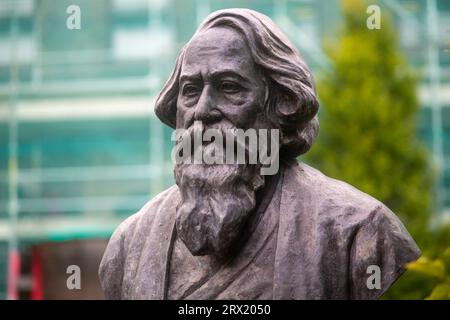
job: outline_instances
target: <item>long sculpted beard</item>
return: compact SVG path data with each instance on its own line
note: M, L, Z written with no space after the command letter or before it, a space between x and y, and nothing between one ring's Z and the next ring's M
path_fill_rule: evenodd
M193 255L212 255L223 258L228 254L230 248L240 236L249 216L256 204L255 191L264 185L264 180L260 173L260 165L234 164L175 164L175 179L181 193L181 202L177 208L176 228L180 238ZM205 154L210 154L214 152L214 147L211 143L202 146Z

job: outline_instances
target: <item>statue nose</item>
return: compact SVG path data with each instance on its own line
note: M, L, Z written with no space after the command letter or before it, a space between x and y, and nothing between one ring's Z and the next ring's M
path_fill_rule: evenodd
M215 99L212 95L211 88L205 87L197 103L195 112L194 117L196 121L201 121L207 123L214 122L220 120L222 116L220 111L216 107Z

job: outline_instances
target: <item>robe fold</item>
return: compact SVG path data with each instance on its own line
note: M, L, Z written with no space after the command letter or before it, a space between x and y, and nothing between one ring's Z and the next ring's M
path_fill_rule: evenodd
M397 217L382 203L344 182L327 177L317 170L301 162L293 161L283 165L283 173L277 188L271 199L255 232L249 237L237 259L230 266L225 266L185 298L191 299L376 299L381 296L404 271L406 263L416 260L420 255L420 251L412 238ZM113 233L101 262L99 271L100 281L107 299L166 299L170 274L170 263L175 235L176 208L181 199L178 187L174 185L151 200L139 211L125 220ZM258 270L270 270L258 276Z

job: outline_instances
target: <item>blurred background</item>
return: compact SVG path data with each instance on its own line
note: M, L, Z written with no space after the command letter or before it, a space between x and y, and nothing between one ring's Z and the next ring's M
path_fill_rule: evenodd
M362 0L94 0L0 0L0 299L102 299L96 271L106 244L116 226L158 193L173 184L170 130L154 116L153 107L156 97L170 73L179 50L191 37L199 23L212 11L223 8L238 7L252 8L271 17L300 51L315 75L321 107L320 115L321 131L316 144L303 160L320 169L327 175L347 181L380 199L398 214L425 254L385 297L395 299L450 298L449 262L450 175L450 2L445 0L383 0L367 3ZM66 273L68 265L79 265L81 270L81 290L68 290L66 282L71 273ZM381 30L367 28L368 4L377 4L381 10ZM66 23L72 12L65 11L71 5L78 5L81 15L80 29L69 29Z

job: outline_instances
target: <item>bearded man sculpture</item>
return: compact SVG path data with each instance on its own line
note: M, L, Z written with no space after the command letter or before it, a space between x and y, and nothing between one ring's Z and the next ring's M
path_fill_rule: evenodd
M182 49L173 72L156 101L155 113L163 122L173 128L186 130L190 137L194 123L200 122L206 127L223 131L227 129L279 129L279 170L273 175L261 175L261 164L195 164L177 163L174 169L176 184L150 201L139 211L125 220L112 235L100 266L99 274L105 296L110 299L376 299L383 294L405 269L405 264L418 258L420 251L398 218L381 202L345 183L328 177L295 159L310 149L318 131L318 107L312 75L297 51L281 31L268 17L249 9L226 9L209 14L192 38ZM212 144L204 143L206 150Z

